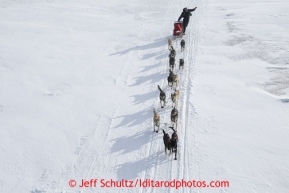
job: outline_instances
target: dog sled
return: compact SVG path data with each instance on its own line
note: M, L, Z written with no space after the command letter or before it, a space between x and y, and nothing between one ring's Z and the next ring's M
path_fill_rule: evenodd
M176 21L174 24L174 26L173 35L175 39L179 37L182 37L183 32L182 34L183 28L183 22L181 21Z

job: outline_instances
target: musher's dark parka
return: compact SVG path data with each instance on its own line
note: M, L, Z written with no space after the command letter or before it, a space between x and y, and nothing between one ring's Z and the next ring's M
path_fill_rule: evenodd
M190 9L184 8L183 11L178 19L178 21L182 20L180 19L183 18L183 33L185 33L186 28L189 22L190 16L191 16L191 12L196 11L194 10L198 7L193 8L195 9Z

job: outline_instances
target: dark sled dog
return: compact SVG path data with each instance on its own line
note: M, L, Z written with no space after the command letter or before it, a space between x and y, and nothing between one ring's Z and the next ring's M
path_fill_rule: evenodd
M175 76L173 72L171 71L173 70L169 70L169 76L167 77L168 85L169 86L172 88L174 79L174 75Z
M179 70L184 69L184 59L180 59L179 62Z
M185 40L182 39L180 43L181 45L181 51L184 51L185 47Z
M176 132L173 127L169 127L173 130L173 133L171 139L171 146L172 152L175 152L175 160L177 160L176 154L177 156L177 150L178 136Z
M159 98L160 98L161 109L162 107L163 109L166 104L166 96L165 92L161 89L159 85L158 84L158 88L160 92ZM163 106L162 104L163 102Z
M171 47L169 57L175 57L176 56L176 52L174 48L173 47L172 45Z
M175 57L170 57L169 60L169 66L170 70L174 71L172 70L174 70L175 62Z
M165 133L164 129L163 132L163 140L165 148L165 152L167 155L167 150L169 150L170 155L172 151L171 146L171 139L168 133Z

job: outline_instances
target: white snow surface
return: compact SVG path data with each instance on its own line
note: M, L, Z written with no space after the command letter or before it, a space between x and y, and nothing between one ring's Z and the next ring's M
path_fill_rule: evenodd
M32 193L109 192L181 192L284 193L289 192L289 15L289 0L192 0L157 0L108 0L104 1L90 0L0 0L0 193ZM161 116L161 128L170 134L170 113L172 109L170 95L173 91L167 84L166 79L169 71L167 38L172 38L173 23L178 19L183 7L193 8L197 10L192 14L185 37L186 47L184 52L180 51L180 39L174 40L174 46L177 51L176 59L185 58L184 71L174 70L180 77L180 98L177 107L179 114L178 134L179 138L177 159L164 153L163 132L154 133L152 127L153 107ZM213 180L228 181L231 186L216 188L163 188L144 187L101 188L98 180L97 187L79 188L80 181L89 179L122 180L196 180L209 182ZM165 90L168 102L165 108L160 108L158 85ZM73 178L78 185L73 188L68 185Z

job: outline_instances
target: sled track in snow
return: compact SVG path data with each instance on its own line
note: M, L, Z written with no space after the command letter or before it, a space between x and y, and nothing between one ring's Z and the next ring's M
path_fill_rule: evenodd
M152 167L147 167L145 173L142 177L142 179L166 180L190 180L190 173L193 173L194 179L199 179L199 168L195 159L190 160L189 154L189 150L196 147L196 139L189 141L188 136L190 123L189 117L194 113L193 105L189 101L191 91L194 66L196 63L195 59L197 47L196 43L198 42L198 22L199 18L197 13L196 17L192 17L190 22L191 26L188 27L187 34L184 38L186 42L186 46L185 51L181 52L180 49L180 39L174 40L174 48L177 50L176 67L178 66L178 58L185 58L185 67L182 72L175 70L178 74L180 79L179 87L181 94L177 107L179 111L178 132L179 137L178 146L177 161L174 160L174 154L167 157L164 152L164 147L162 139L162 131L160 130L158 134L154 133L151 139L156 141L151 141L148 156L148 164L154 164L154 169L147 169ZM171 104L170 95L173 90L169 88L165 77L161 82L160 85L166 93L168 102L165 108L161 110L161 122L170 124L170 118ZM182 8L176 10L176 7L180 7L180 3L170 2L170 6L168 8L169 17L172 17L170 25L163 27L165 32L167 28L172 31L173 24L179 13ZM181 188L177 190L170 188L172 189L161 189L166 192L190 192L190 189L186 188ZM160 69L168 73L169 68L168 65L168 57L165 61L161 61L164 66ZM147 189L140 189L140 192L156 192L159 190L149 188ZM163 127L171 135L172 131L168 130L168 126L165 127L161 124L161 130ZM159 107L159 99L158 95L154 107ZM198 6L202 6L203 1L197 1ZM162 162L162 158L166 158L166 162ZM158 156L152 156L159 151L161 152L156 155ZM163 50L169 54L167 48ZM188 0L181 3L187 4ZM172 15L176 15L173 19ZM192 167L193 171L189 171ZM151 150L153 146L155 149ZM194 146L190 146L191 143ZM155 135L160 135L160 137Z
M166 128L165 123L169 124L170 120L168 107L171 103L170 102L170 94L167 92L169 88L168 89L166 78L169 68L168 61L167 57L161 60L161 69L160 67L161 72L165 72L165 76L159 84L162 89L166 92L167 97L166 99L167 103L165 108L160 108L159 95L157 95L155 101L154 106L161 117L161 124L160 129L158 133L152 133L151 140L147 156L148 158L146 169L142 175L142 180L149 179L154 179L158 180L159 178L157 174L161 171L162 174L162 168L160 168L160 164L165 161L167 162L166 166L169 165L166 172L164 176L171 178L171 172L170 168L172 167L172 160L167 157L164 153L163 139L162 138L163 134L161 129ZM172 18L169 22L163 22L168 25L163 25L161 33L159 31L160 37L163 32L170 30L172 32L172 24L174 21L171 14L175 12L175 2L171 0L168 4L166 11L165 18ZM139 192L155 192L158 190L150 188L143 189L145 188L140 188ZM164 53L168 56L169 52L167 48L167 43L166 46L161 48L159 52ZM152 91L157 90L157 85L152 85ZM151 121L151 129L153 125Z
M164 126L165 114L166 113L158 111L161 109L163 111L166 110L168 103L167 103L165 108L162 109L160 107L159 99L159 95L157 95L154 103L154 107L155 107L158 113L160 113L161 119L161 123L159 131L159 133L152 133L152 139L148 156L148 160L151 160L150 157L151 159L152 154L157 154L157 159L154 160L155 168L152 172L148 171L148 169L144 172L145 174L143 179L147 179L145 178L149 177L151 178L155 174L158 169L158 167L159 155L163 156L159 152L159 145L160 139L162 143L162 130L161 130ZM173 11L174 7L174 1L170 0L167 5L164 19L169 18L170 13ZM159 70L162 72L164 72L168 71L168 66L167 59L163 59L160 61L161 65L161 66ZM161 47L159 51L161 53L168 53L167 44L166 47ZM167 80L163 79L162 80L159 84L161 88L165 90L164 86ZM163 31L159 32L159 36L162 36L163 32L168 30L167 29L167 25L163 25L162 30ZM151 88L153 92L157 89L157 85L153 84ZM150 161L146 164L149 165ZM142 188L140 192L144 191L143 190ZM151 125L154 125L151 121ZM147 191L152 191L148 189L147 189ZM168 100L168 95L167 97L167 102ZM165 20L164 22L161 23L165 23Z

